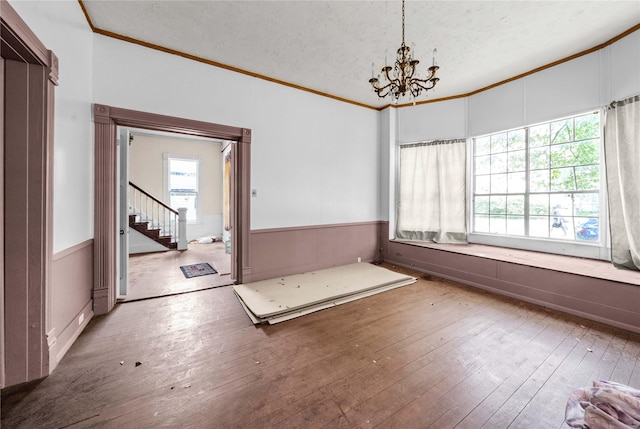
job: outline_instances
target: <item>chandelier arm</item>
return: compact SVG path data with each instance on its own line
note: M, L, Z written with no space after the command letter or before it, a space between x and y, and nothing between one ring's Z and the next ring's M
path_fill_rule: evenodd
M390 93L393 89L393 88L398 86L398 84L397 80L393 80L388 83L388 84L381 87L376 88L376 93L377 93L379 97L384 97ZM386 90L388 91L381 95L381 92L385 91Z
M389 72L393 69L389 66L386 67L382 69L382 71L384 74L387 80L390 84L395 81L399 81L398 80L397 78L391 78L391 75L390 77Z
M415 85L425 90L429 90L434 88L439 79L437 78L427 80L413 79L412 79L410 83L412 87Z

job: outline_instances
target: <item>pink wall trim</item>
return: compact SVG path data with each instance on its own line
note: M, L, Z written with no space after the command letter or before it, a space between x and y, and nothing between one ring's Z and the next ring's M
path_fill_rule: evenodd
M250 220L250 185L251 129L242 128L193 120L97 104L93 104L93 111L95 134L95 183L94 282L93 300L95 314L106 314L115 306L116 294L116 232L117 218L115 213L116 201L116 126L133 127L234 141L232 153L234 174L231 191L232 217L233 227L231 264L232 278L238 282L242 282L245 274L250 272L249 237L248 231Z
M640 286L627 283L594 277L588 273L580 274L477 256L436 249L432 247L423 247L395 241L388 241L388 223L385 222L380 232L380 238L384 237L383 252L385 261L507 296L636 332L640 332Z
M54 88L58 78L58 58L46 48L6 0L0 0L2 37L3 76L3 84L7 92L3 92L3 102L13 107L3 112L3 127L0 131L5 135L5 155L12 163L4 162L5 189L11 189L11 194L5 194L4 217L5 221L4 242L21 243L15 246L5 246L3 272L5 284L10 284L12 289L4 288L4 305L0 313L5 322L2 349L5 365L0 383L5 386L26 382L49 374L46 332L50 321L49 300L51 279L52 237L52 212L53 124Z
M283 228L250 231L250 242L251 272L245 279L245 283L299 273L357 262L359 256L363 262L372 262L380 259L379 233L380 221L369 222Z
M52 371L85 327L93 315L92 289L93 285L93 239L89 239L53 255L51 294L51 324L47 334L50 367Z

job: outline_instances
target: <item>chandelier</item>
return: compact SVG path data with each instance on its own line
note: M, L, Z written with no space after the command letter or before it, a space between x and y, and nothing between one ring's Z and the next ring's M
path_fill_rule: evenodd
M399 98L409 92L411 97L415 99L420 95L423 90L426 92L434 87L439 80L436 76L436 73L439 68L435 63L436 48L433 52L433 61L432 66L428 68L426 77L423 80L418 77L414 77L419 60L413 58L410 47L406 46L405 41L405 1L402 1L402 43L400 47L397 51L397 56L394 67L387 65L385 57L385 66L380 70L383 76L382 81L379 73L375 78L373 74L373 63L372 66L372 76L369 81L375 93L382 99L389 94L396 104Z

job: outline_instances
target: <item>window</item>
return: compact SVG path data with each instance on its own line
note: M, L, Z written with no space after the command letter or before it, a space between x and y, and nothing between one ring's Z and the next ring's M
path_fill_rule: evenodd
M600 193L601 163L600 114L595 112L527 127L474 138L473 142L472 175L473 179L471 229L473 233L510 237L559 240L567 242L600 244L601 240L600 215L602 199Z
M198 192L199 186L199 158L178 157L170 155L166 155L167 176L167 188L169 204L173 209L183 208L187 208L187 221L191 223L198 223L198 202L199 196Z

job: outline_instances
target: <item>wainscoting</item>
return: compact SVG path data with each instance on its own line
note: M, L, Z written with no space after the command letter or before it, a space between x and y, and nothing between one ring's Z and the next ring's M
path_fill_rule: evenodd
M49 295L50 305L48 315L49 321L48 325L47 338L49 350L49 369L51 373L92 318L93 314L92 288L93 284L93 240L88 240L79 244L53 255L52 274L52 282Z
M381 237L385 237L383 244L383 253L385 262L411 268L440 277L452 280L493 292L636 332L640 332L640 272L614 269L609 262L509 249L503 249L502 255L491 247L478 245L462 246L456 249L454 245L422 244L388 240L388 224L381 227Z
M250 257L249 264L251 268L250 273L245 275L244 283L272 278L280 276L294 274L356 262L360 257L362 262L369 262L380 260L381 256L379 250L378 239L381 222L374 222L342 224L258 230L250 231L249 244Z

